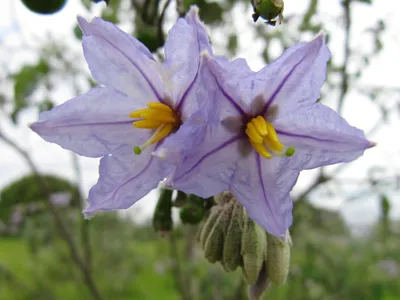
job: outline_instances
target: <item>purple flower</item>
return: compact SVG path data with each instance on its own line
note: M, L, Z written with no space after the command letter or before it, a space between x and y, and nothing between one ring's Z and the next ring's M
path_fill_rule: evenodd
M320 89L325 80L326 64L330 55L323 36L319 36L309 43L300 43L286 50L281 57L258 72L252 72L244 60L240 59L229 63L205 54L203 56L206 61L200 75L207 89L197 98L209 100L203 104L205 112L201 115L193 115L189 121L157 151L157 155L177 166L168 182L172 186L187 193L192 193L202 197L209 197L229 189L246 208L250 216L270 233L280 237L292 223L292 201L289 193L296 182L300 171L337 163L351 161L362 155L365 149L374 145L365 138L363 131L351 126L335 112L317 101L320 96Z
M169 32L165 48L165 62L157 63L147 48L141 43L112 24L96 17L89 23L82 18L78 18L79 24L84 33L83 40L84 54L94 79L102 85L51 110L40 114L39 121L31 125L32 129L47 141L59 144L64 148L89 157L102 157L100 163L100 177L98 183L90 190L88 199L89 205L84 212L88 217L98 210L109 210L127 208L156 187L169 171L169 167L164 167L163 162L151 155L154 150L198 109L194 91L196 85L199 81L197 76L200 64L200 52L205 51L211 53L210 45L204 27L198 17L197 8L192 8L185 18L180 18Z

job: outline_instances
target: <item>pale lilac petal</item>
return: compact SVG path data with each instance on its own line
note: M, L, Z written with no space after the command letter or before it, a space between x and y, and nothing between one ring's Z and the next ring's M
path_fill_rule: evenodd
M276 157L269 160L261 157L253 150L251 154L239 161L237 169L232 179L230 190L247 210L250 217L268 232L276 236L282 236L292 223L292 208L293 204L289 194L295 183L299 174L297 170L291 168L286 158Z
M309 169L332 164L351 161L357 158L363 154L364 150L373 146L373 144L365 138L363 131L351 126L341 117L336 112L320 103L316 103L311 107L305 107L289 114L283 114L283 117L276 119L273 123L280 138L282 143L289 147L296 147L296 152L292 158L298 162L292 164L300 169Z
M215 58L205 55L203 55L205 62L204 70L202 76L207 77L211 84L210 89L217 89L219 94L214 96L217 102L215 105L221 107L222 117L236 115L244 116L248 115L251 111L252 96L251 91L253 87L253 74L255 74L243 65L247 64L241 59L235 60L232 62L227 62L220 58Z
M71 150L83 156L98 157L117 152L126 147L132 149L134 146L143 144L149 138L150 134L149 130L136 129L132 125L132 119L129 118L129 113L138 108L136 103L124 95L105 88L97 87L86 93L70 100L48 111L41 113L38 122L33 123L30 127L44 139L49 142L56 143L66 149Z
M211 55L212 55L212 51L211 46L205 25L199 18L199 14L198 10L199 10L197 6L193 5L187 13L185 17L185 21L194 29L197 41L198 41L200 51L206 51Z
M185 114L189 115L197 109L197 105L196 101L192 101L193 96L191 93L194 87L200 65L200 54L203 50L211 53L211 49L207 34L204 26L198 17L198 9L192 6L185 19L180 18L168 33L168 38L165 45L165 50L166 58L164 63L164 67L166 74L165 76L171 91L172 97L178 111L185 110ZM183 110L182 106L186 106Z
M210 125L205 126L202 121L195 118L191 118L179 129L177 133L169 137L155 154L164 161L175 167L174 171L167 181L170 186L187 193L191 193L206 198L217 194L228 189L232 174L235 170L236 161L241 157L240 139L242 135L235 135L220 126Z
M96 185L91 188L88 199L89 206L85 209L84 214L90 216L98 211L106 211L118 209L125 209L130 207L153 189L157 187L161 179L163 179L168 171L163 167L162 162L155 157L151 155L152 149L148 149L140 155L132 155L106 156L101 159L99 168L100 178Z
M132 50L134 49L139 51L148 58L154 60L153 56L146 46L136 39L130 35L124 32L112 23L104 20L98 17L93 18L92 22L88 22L83 18L78 15L78 23L83 32L87 36L97 36L102 38L107 41L116 48L120 49L122 52L128 56L131 56Z
M167 94L166 88L157 70L158 63L148 58L137 49L133 48L127 53L116 46L112 45L102 37L89 35L91 36L83 36L83 44L84 54L94 79L105 86L136 99L144 106L146 102L155 101L163 101Z
M278 113L285 112L298 109L300 106L311 105L317 101L320 97L320 90L326 78L326 67L330 54L328 49L324 41L324 36L320 35L309 43L300 43L286 50L283 55L269 65L263 68L255 77L255 81L253 97L262 96L265 102L264 109L265 110L272 106L276 106L279 108ZM258 111L253 111L253 113L261 113Z

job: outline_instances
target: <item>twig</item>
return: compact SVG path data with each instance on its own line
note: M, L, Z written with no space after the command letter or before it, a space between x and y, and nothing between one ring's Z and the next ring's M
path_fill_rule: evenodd
M161 14L158 21L158 36L160 43L160 44L164 44L165 40L164 39L164 35L162 26L163 24L165 14L168 7L171 1L172 0L167 0L163 7Z
M345 22L345 32L344 55L344 60L342 69L341 74L342 79L341 86L341 91L339 96L338 107L337 112L341 114L343 107L344 101L348 91L349 82L349 78L347 70L347 67L350 56L350 35L351 23L351 19L350 0L344 0L343 2Z
M56 208L52 205L51 201L45 201L50 211L54 218L57 227L61 236L67 244L70 254L72 261L76 264L78 268L81 272L85 283L89 289L94 299L99 300L103 299L100 294L97 288L89 270L86 266L84 262L81 258L73 240L61 218ZM21 155L30 168L32 172L35 176L37 180L38 185L40 186L45 198L47 199L50 197L51 193L50 189L47 183L44 179L40 174L36 166L28 153L18 145L0 131L0 140L4 141L8 145Z
M89 220L84 219L81 215L80 221L81 219L81 241L83 249L83 253L87 268L91 271L92 261L90 239ZM72 160L75 174L77 189L78 189L76 197L78 199L80 207L80 211L84 210L83 209L83 201L80 183L82 182L81 170L79 165L78 156L74 153L72 153Z
M173 277L175 281L176 288L181 295L181 299L184 300L190 300L192 299L187 293L181 266L180 262L179 253L176 237L174 231L169 232L170 244L170 253L173 265L172 274L173 272Z

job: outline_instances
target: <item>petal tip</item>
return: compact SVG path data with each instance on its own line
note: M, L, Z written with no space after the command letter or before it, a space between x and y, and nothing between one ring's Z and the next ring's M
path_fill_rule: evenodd
M369 141L369 147L367 148L371 148L376 146L377 144L377 142L371 141Z

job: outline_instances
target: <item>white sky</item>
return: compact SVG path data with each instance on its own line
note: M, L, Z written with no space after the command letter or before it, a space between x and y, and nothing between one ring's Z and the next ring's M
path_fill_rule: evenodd
M21 49L21 32L23 42L32 45L39 45L38 41L46 39L46 31L63 40L71 40L71 47L75 47L83 62L83 57L79 44L73 36L72 29L76 23L75 15L80 14L88 18L98 15L104 4L100 4L89 14L81 7L79 1L69 1L63 11L51 16L37 15L27 10L18 0L2 0L0 12L0 64L13 69L28 61L35 61L36 55ZM400 60L398 60L400 20L395 14L400 8L400 2L389 0L375 0L372 6L357 4L353 20L352 43L359 50L368 49L365 28L372 25L376 18L384 18L388 28L384 36L384 50L372 62L359 84L360 88L367 88L373 86L400 87L399 78ZM372 165L380 165L391 170L385 176L399 174L400 166L398 158L400 153L399 132L399 115L391 111L390 123L367 138L378 142L378 146L367 151L365 155L352 164L339 177L353 180L365 178L368 167ZM74 179L71 161L71 153L54 144L47 143L25 126L15 127L1 116L0 128L30 152L42 171ZM354 225L360 226L375 220L378 214L378 206L375 194L368 193L357 201L352 202L344 201L342 195L348 197L361 190L359 186L352 181L348 180L347 184L337 186L329 185L330 189L343 191L336 197L330 197L323 201L325 193L329 190L326 186L314 194L314 202L319 205L341 210L347 221ZM250 4L246 7L241 4L234 12L231 17L235 19L235 30L238 34L241 46L237 56L246 58L254 70L260 69L264 64L258 55L263 44L261 40L256 40L248 28L252 25ZM380 116L375 105L356 91L352 91L346 100L343 115L351 124L368 132ZM0 142L0 188L27 173L28 169L17 154ZM321 15L327 18L328 29L336 29L332 37L331 49L335 54L335 60L341 60L343 34L332 20L340 20L341 11L337 1L320 1ZM83 173L83 180L81 186L86 194L98 178L98 159L79 158ZM156 200L154 191L129 210L139 218L151 215ZM302 11L306 8L308 1L285 0L285 14L297 11ZM296 194L306 188L317 172L309 171L302 174L294 190ZM27 124L37 119L36 110L30 110L20 115L20 124ZM400 218L400 204L398 200L398 193L390 192L393 208L392 217ZM74 96L73 92L61 87L56 100L60 103ZM391 107L398 101L398 95L392 95L386 99L385 107ZM213 33L212 38L218 55L220 37L219 32ZM5 56L4 47L17 49L11 53L7 51ZM173 17L165 26L172 26ZM264 30L275 30L266 26ZM328 102L334 106L334 101Z

